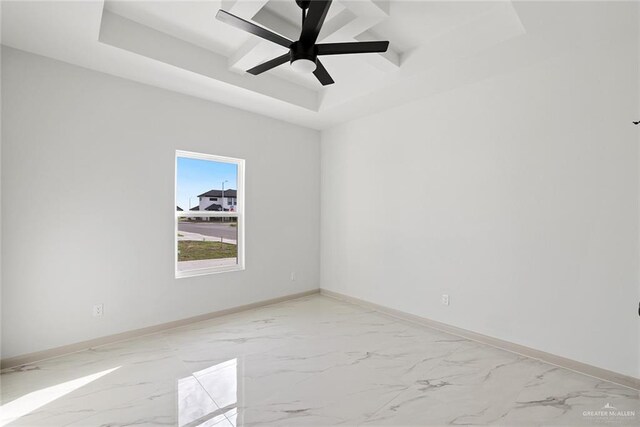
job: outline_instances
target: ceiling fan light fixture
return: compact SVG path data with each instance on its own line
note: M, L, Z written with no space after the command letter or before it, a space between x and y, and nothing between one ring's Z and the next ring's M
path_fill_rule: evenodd
M291 62L291 68L295 71L299 73L311 73L315 71L317 66L315 61L309 59L305 59L301 58L302 59L297 59Z

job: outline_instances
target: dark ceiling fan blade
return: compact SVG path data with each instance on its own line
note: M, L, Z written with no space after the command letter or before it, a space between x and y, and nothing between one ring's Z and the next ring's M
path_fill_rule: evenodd
M240 29L287 48L289 48L293 42L290 40L273 32L220 9L216 15L216 18L221 21Z
M290 55L291 54L287 53L283 55L263 63L252 68L246 71L251 74L257 75L276 67L290 60Z
M320 61L319 58L316 62L316 65L317 63L316 69L313 73L323 86L325 86L330 85L334 83L334 81L331 77L326 69Z
M364 42L353 42L335 43L317 44L317 55L333 55L350 54L373 53L382 53L387 51L389 45L389 41L368 41Z
M331 0L315 0L310 2L310 3L302 29L300 37L300 43L304 46L311 47L317 40L318 36L331 4Z

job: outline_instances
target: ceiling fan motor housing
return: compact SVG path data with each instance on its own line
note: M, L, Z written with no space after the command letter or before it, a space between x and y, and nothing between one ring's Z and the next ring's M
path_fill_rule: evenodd
M298 40L291 45L290 50L290 62L292 63L298 60L307 60L311 61L315 63L317 59L317 49L315 45L313 45L310 47L303 46Z

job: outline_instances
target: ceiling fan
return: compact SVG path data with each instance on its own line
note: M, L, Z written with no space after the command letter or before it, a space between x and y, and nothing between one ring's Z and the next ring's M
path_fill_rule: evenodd
M221 21L289 49L289 52L285 54L247 70L250 74L257 75L276 67L289 61L293 70L303 73L312 72L323 86L334 84L333 80L317 56L368 53L385 53L390 42L384 41L350 42L338 43L316 43L319 34L331 4L331 0L296 0L297 5L302 9L302 30L298 41L292 41L269 30L247 21L223 10L218 11L216 18Z

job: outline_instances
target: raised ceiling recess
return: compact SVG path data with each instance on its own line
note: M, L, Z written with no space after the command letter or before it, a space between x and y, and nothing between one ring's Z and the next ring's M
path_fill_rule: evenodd
M341 1L247 0L199 1L87 1L78 2L2 2L2 42L6 45L117 76L244 109L306 126L320 129L421 97L427 97L485 77L496 70L504 70L503 64L488 62L482 56L506 41L522 37L526 32L511 1L489 1L485 2L365 0ZM250 26L264 29L284 43L275 43L215 19L220 10L243 20ZM274 58L283 63L257 76L253 75L273 65ZM359 49L375 53L342 55ZM389 45L365 43L378 40L389 41Z

